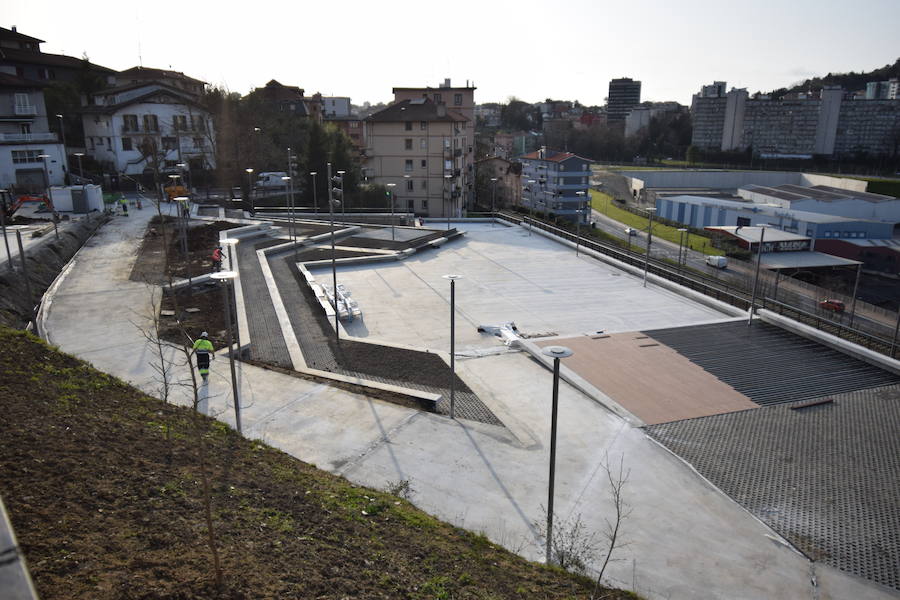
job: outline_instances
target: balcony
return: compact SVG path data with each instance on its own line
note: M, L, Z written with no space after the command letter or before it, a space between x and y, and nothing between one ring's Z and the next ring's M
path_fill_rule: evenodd
M15 105L14 110L14 114L18 116L32 116L37 114L37 107L32 105Z
M34 142L57 142L57 137L55 133L49 132L45 133L10 133L0 134L0 142L17 142L21 143Z

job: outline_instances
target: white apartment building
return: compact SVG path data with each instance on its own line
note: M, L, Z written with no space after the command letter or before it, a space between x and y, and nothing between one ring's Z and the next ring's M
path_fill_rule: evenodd
M92 104L84 108L82 117L85 136L86 153L105 165L108 170L134 176L174 167L181 162L193 170L215 168L215 139L213 125L206 110L196 102L194 95L162 82L148 81L104 90L91 96Z
M22 193L40 193L47 187L48 179L51 186L64 184L66 165L65 151L56 134L50 131L41 84L0 72L0 188L12 189Z

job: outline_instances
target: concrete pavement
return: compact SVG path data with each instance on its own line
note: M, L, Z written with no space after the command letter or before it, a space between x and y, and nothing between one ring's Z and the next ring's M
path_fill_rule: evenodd
M436 516L486 535L536 561L544 555L535 522L543 520L542 506L546 506L551 374L524 353L505 353L458 359L457 372L507 426L495 427L423 413L329 387L320 382L296 378L242 364L241 369L242 422L245 435L265 441L297 457L365 485L383 489L388 483L409 480L415 504ZM622 459L630 474L624 495L634 511L623 526L626 545L608 569L609 581L650 598L816 598L893 598L897 594L822 565L814 565L728 497L703 480L689 466L605 408L563 382L560 393L556 504L558 523L578 515L591 531L601 531L610 512L609 485L602 465ZM160 382L152 367L154 351L137 327L152 315L151 289L128 279L150 211L144 209L127 218L117 217L99 231L80 252L56 288L45 322L51 343L157 396ZM202 389L204 410L231 424L235 421L226 359L214 360L209 384ZM172 349L166 352L174 358L173 381L180 385L189 379L187 367ZM462 259L450 243L427 259ZM188 404L188 390L177 384L169 400ZM433 273L451 271L434 265Z

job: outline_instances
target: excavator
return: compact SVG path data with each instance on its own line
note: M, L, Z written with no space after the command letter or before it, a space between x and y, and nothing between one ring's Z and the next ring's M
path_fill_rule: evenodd
M55 215L56 213L55 207L49 197L45 195L20 195L9 204L4 197L2 200L2 207L4 212L4 216L7 222L11 221L18 210L27 202L40 202L45 205L45 209L38 208L38 212L49 212Z

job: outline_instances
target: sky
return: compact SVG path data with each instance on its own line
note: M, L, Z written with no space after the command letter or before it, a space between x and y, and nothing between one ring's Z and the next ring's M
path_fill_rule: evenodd
M273 79L328 96L349 96L354 104L391 101L393 87L437 86L449 77L454 85L474 84L476 103L507 101L511 96L533 103L549 98L580 101L584 105L603 105L611 78L628 77L642 82L642 100L690 102L691 95L713 80L726 80L729 86L764 92L830 72L869 71L900 58L900 12L897 0L716 0L567 0L560 2L488 0L440 3L430 0L308 1L160 0L150 3L101 0L63 1L5 0L0 25L46 41L42 51L80 57L86 54L92 62L120 71L138 65L175 70L243 95Z

